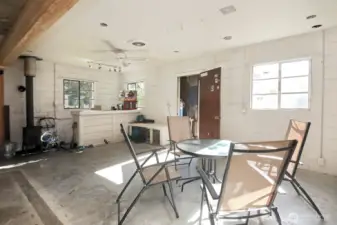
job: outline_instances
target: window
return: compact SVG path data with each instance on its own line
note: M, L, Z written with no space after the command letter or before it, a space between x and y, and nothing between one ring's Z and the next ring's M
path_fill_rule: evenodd
M130 91L136 91L137 93L138 108L139 107L143 107L144 105L144 82L142 81L138 82L128 83L127 86L127 90Z
M63 80L63 88L64 104L64 108L67 109L89 109L93 107L94 101L94 82L83 81L73 80L65 80L67 79Z
M251 108L254 109L309 109L309 86L310 64L310 60L299 60L297 61L291 61L259 65L253 66L251 101Z

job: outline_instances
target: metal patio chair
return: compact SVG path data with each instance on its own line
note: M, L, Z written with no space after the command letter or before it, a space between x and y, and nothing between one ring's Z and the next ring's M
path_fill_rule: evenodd
M300 184L296 178L296 173L299 165L304 164L300 161L301 157L307 137L311 124L310 122L303 122L295 120L290 120L288 128L285 139L289 140L292 139L296 139L298 142L293 154L289 165L286 172L285 180L289 181L292 185L297 193L299 195L315 210L322 220L325 220L322 214L317 206L310 196Z
M200 214L200 224L202 220L203 208L204 199L206 201L209 212L209 218L212 225L214 225L216 220L220 219L241 220L245 220L243 224L248 224L249 219L251 218L274 214L279 225L281 225L281 219L277 209L273 203L277 194L277 190L282 181L297 142L296 140L284 140L280 141L259 142L231 144L223 178L222 183L212 183L203 169L198 166L198 170L202 178L202 194Z
M175 203L173 195L173 190L171 182L172 181L180 178L180 174L175 170L172 164L174 160L169 161L159 162L158 151L164 150L162 148L151 151L153 152L141 163L137 160L137 155L127 134L122 124L120 124L122 134L123 134L126 143L133 158L136 165L136 170L126 184L118 196L116 202L118 205L118 225L122 225L127 216L145 190L152 186L161 184L163 189L164 194L167 198L171 205L174 211L177 218L179 218L179 216ZM121 219L121 212L120 207L121 199L125 191L137 174L139 174L142 182L143 182L143 186L130 205L126 210ZM156 160L156 164L148 165L144 165L154 156ZM169 189L170 197L168 195L165 184L167 184Z
M169 135L170 149L168 153L172 153L174 156L175 161L178 157L182 159L189 159L189 163L181 163L179 164L175 163L175 169L177 169L177 165L186 165L190 166L191 163L194 157L185 154L178 149L176 147L176 143L183 140L192 139L194 138L192 134L190 119L188 116L168 116L167 119Z

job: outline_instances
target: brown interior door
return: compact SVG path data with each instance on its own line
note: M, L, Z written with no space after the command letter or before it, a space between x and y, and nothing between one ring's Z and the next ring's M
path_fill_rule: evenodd
M221 77L221 68L217 68L205 72L200 74L200 100L199 123L200 121L199 130L199 138L209 138L220 139L220 99L221 87L220 83Z

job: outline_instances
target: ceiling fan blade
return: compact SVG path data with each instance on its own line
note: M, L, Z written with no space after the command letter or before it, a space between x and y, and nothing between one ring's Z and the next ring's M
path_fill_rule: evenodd
M111 50L91 50L90 52L94 53L98 53L111 52Z
M125 50L125 53L134 54L147 54L148 52L148 50Z
M110 48L112 52L117 53L122 53L125 51L121 49L116 47L108 40L103 40L104 43Z
M126 60L137 61L146 61L149 59L145 57L126 57Z

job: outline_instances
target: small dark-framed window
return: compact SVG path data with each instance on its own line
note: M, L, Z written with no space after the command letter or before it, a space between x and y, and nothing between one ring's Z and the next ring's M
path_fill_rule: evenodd
M63 82L63 90L64 108L67 109L89 109L93 107L94 105L94 82L90 81L84 81L76 80L64 79Z
M130 91L136 91L137 93L137 98L138 104L137 102L138 108L140 108L144 107L145 88L145 84L144 81L140 81L138 82L127 83L127 90Z

